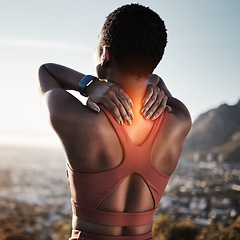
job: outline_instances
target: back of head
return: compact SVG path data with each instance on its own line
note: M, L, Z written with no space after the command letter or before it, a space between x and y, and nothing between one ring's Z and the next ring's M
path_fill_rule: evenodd
M132 4L130 5L125 5L112 12L107 18L103 26L101 33L101 40L100 45L108 47L110 55L114 58L119 68L127 73L142 76L149 76L162 58L167 41L167 35L165 26L163 21L159 16L159 15L147 7L137 4Z

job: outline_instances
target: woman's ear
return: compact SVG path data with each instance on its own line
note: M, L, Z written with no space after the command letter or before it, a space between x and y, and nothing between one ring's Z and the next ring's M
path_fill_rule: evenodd
M110 59L109 55L109 51L108 48L104 46L102 50L101 61L101 66L103 66L107 63L109 62L109 57Z

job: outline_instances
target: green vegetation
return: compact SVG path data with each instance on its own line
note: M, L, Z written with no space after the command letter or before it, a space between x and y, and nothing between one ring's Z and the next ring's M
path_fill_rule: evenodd
M155 220L153 224L153 235L156 240L240 240L240 220L239 218L232 222L231 226L227 226L223 224L212 224L201 229L201 228L190 221L172 222L167 216L163 215L159 215Z
M53 238L55 240L55 239L58 240L65 240L69 238L71 234L71 228L72 230L71 221L70 219L64 219L66 220L61 220L57 222L54 226L54 233L55 231Z
M48 220L49 216L46 211L49 209L43 210L37 206L34 206L23 203L8 200L0 199L0 240L65 240L69 238L71 234L71 216L63 216L62 219L54 222ZM192 222L187 220L181 221L173 221L165 215L160 215L154 220L153 227L153 235L156 240L240 240L240 216L230 224L222 223L215 223L202 228Z
M190 221L172 222L171 221L168 217L160 214L154 222L153 227L153 235L156 240L195 240L200 230L199 227Z

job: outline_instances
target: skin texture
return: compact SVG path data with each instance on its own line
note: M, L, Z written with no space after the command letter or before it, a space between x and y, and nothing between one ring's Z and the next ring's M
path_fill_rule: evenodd
M96 63L98 76L108 80L108 85L112 91L110 95L100 94L96 89L104 84L104 90L107 83L101 82L96 82L88 87L85 92L90 96L90 104L94 105L105 101L105 105L109 107L118 122L124 126L130 138L136 145L140 145L146 138L150 132L153 126L153 121L148 118L154 118L164 110L168 99L169 110L167 120L161 133L158 138L153 150L152 160L157 169L168 175L172 174L177 165L184 141L191 126L191 119L187 109L179 100L173 98L163 82L158 76L154 75L139 78L133 75L127 75L119 69L113 58L110 56L107 48L100 54L96 54ZM77 83L84 75L72 70L66 70L65 67L53 64L45 64L39 68L39 78L42 95L47 105L49 116L49 121L61 140L68 161L74 171L84 173L92 173L111 169L119 165L123 158L123 151L117 135L105 114L101 111L97 114L91 111L78 100L66 91L66 89L77 90ZM133 174L125 179L123 183L99 205L98 209L109 211L116 211L139 212L151 210L154 205L153 199L148 187L142 177L137 174ZM112 227L90 223L73 215L73 228L90 233L105 235L139 235L147 233L151 230L151 223L142 226L134 227ZM155 116L148 113L158 112ZM154 90L160 87L163 90ZM131 108L131 100L134 106ZM134 118L130 117L134 114Z

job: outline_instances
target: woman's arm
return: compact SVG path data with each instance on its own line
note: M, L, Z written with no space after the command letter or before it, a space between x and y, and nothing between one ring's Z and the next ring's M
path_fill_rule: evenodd
M101 81L96 79L90 86L85 89L85 91L90 97L88 100L87 105L89 109L99 113L100 109L96 103L99 103L106 107L113 115L117 122L121 124L125 123L129 123L129 120L133 118L133 114L131 109L132 103L130 98L123 89L121 89L118 85ZM39 77L40 85L42 93L46 93L46 92L55 88L60 88L66 90L74 90L78 91L78 83L85 75L79 72L61 65L50 63L41 66L39 70ZM111 94L111 99L109 98Z
M98 112L101 110L97 104L101 104L109 110L112 114L118 123L122 124L124 122L128 124L134 117L131 108L133 105L131 98L127 94L119 85L112 83L98 80L94 80L85 90L86 93L89 97L87 103L88 108L93 111ZM41 66L39 70L39 77L42 94L54 88L60 88L66 90L74 90L78 91L78 83L85 75L79 72L61 65L50 63ZM145 98L143 104L142 114L147 118L156 119L163 112L166 107L167 98L164 95L164 91L159 91L158 87L153 85L150 80L147 90ZM170 111L168 106L167 109Z
M41 92L44 93L52 89L53 88L61 88L67 90L74 90L78 91L78 83L85 75L72 69L59 65L50 63L42 65L39 69L39 77ZM51 75L51 78L47 77L47 75Z

